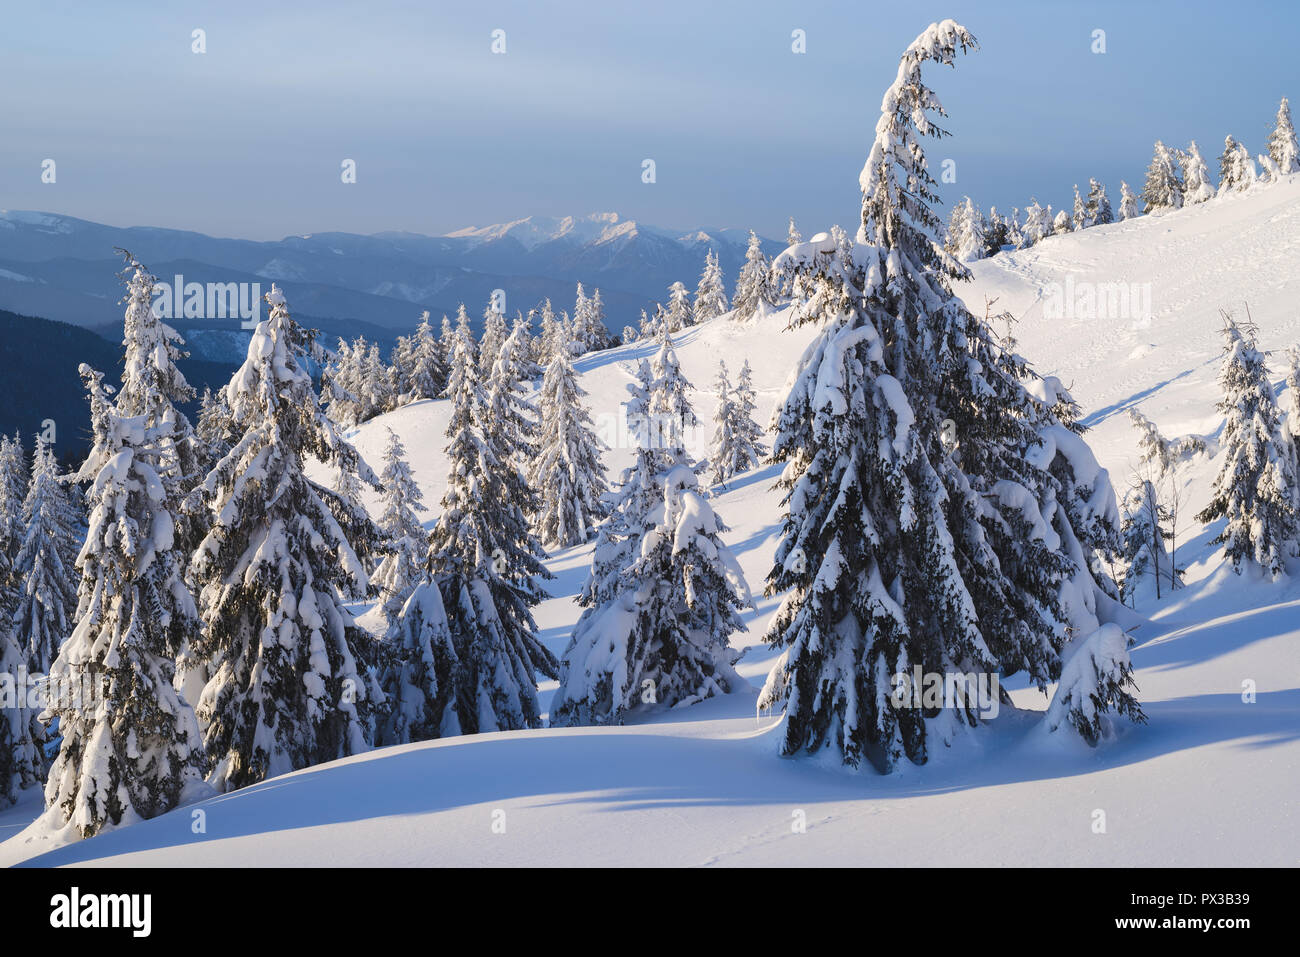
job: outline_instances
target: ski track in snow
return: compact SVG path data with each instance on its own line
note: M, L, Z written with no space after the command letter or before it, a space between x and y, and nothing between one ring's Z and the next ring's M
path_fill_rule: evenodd
M545 730L481 735L384 749L291 774L204 802L207 833L194 835L190 808L57 850L17 834L41 809L34 791L0 818L0 864L330 865L945 865L1295 865L1300 862L1295 785L1300 776L1300 567L1277 585L1231 574L1208 543L1215 531L1189 520L1178 547L1189 587L1160 602L1145 597L1133 661L1148 726L1118 722L1115 736L1094 750L1071 736L1047 736L1030 710L1010 711L932 755L931 763L883 777L870 770L851 773L821 758L784 760L775 755L777 720L754 717L754 694L735 694L614 728ZM989 295L1016 315L1018 348L1041 374L1059 376L1083 407L1090 445L1121 495L1138 452L1126 409L1139 408L1168 436L1218 433L1219 308L1245 316L1247 302L1278 383L1285 375L1279 352L1300 338L1300 175L1286 182L1170 214L1097 227L972 264L974 279L956 290L978 314ZM701 455L712 432L712 382L720 357L733 375L748 357L762 414L771 408L812 330L784 331L784 312L741 324L724 317L676 336L681 367L694 385ZM777 466L740 476L714 500L757 602L733 643L748 650L737 668L757 689L776 655L760 641L779 599L760 594L779 536ZM400 435L430 510L420 517L431 525L444 489L445 401L419 402L363 425L351 436L370 465L378 464L389 426ZM1045 319L1041 291L1069 276L1077 283L1151 283L1151 318ZM596 425L615 417L636 363L652 354L651 344L636 344L574 361ZM580 610L572 601L586 574L590 545L553 553L551 597L536 610L543 640L560 655ZM1188 517L1206 503L1217 463L1204 455L1185 467ZM1018 708L1042 711L1047 701L1036 689L1011 685ZM632 462L631 449L615 447L604 455L611 476ZM505 811L506 833L492 832L493 811ZM1241 701L1246 679L1257 684L1257 702ZM1093 833L1096 811L1105 812L1106 833ZM544 704L556 685L542 683Z

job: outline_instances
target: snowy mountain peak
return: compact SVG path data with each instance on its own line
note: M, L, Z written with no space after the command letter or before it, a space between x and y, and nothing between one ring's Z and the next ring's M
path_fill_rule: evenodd
M620 221L619 214L612 212L599 212L581 216L550 217L532 216L506 223L477 227L467 227L445 234L447 238L467 239L482 242L490 242L510 236L530 250L541 244L560 239L567 239L582 243L599 241L606 230Z

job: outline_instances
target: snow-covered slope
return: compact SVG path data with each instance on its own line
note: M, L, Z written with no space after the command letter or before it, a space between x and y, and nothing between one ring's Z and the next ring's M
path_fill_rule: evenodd
M192 808L37 857L37 862L189 865L336 864L1214 864L1294 865L1300 857L1294 794L1300 755L1300 574L1279 585L1233 576L1207 544L1210 533L1191 523L1179 557L1190 565L1191 587L1139 609L1154 620L1138 629L1133 659L1148 726L1126 726L1095 751L1064 735L1048 739L1032 713L1009 711L929 764L887 777L776 757L772 718L755 719L753 695L732 695L624 727L492 734L387 749L288 775L205 803L206 833L194 834ZM1300 339L1300 180L1173 214L1093 229L975 264L973 282L958 291L981 313L988 295L1017 316L1020 349L1042 373L1061 377L1084 406L1096 454L1121 490L1136 456L1136 436L1123 410L1136 405L1169 435L1217 432L1218 309L1251 310L1265 348L1279 349ZM678 344L683 369L697 387L696 411L707 424L714 408L709 386L720 358L734 371L748 357L762 408L771 407L811 330L784 331L784 313L742 324L724 318L683 333ZM739 670L758 685L773 657L758 641L778 599L759 597L776 541L779 496L771 467L739 478L715 503L758 600L735 644L750 647ZM428 503L435 508L443 490L445 403L427 401L365 424L354 437L364 457L376 464L389 426L401 435ZM1044 291L1069 277L1076 283L1150 283L1151 314L1082 319L1044 317ZM631 345L577 362L596 424L615 422L634 364L650 347ZM548 647L560 654L579 611L572 601L586 573L589 546L552 555L552 595L537 615ZM1206 458L1188 468L1190 513L1206 501L1215 463ZM30 859L49 849L20 835L0 846L0 865ZM15 832L38 808L27 803L0 817L0 837ZM1042 710L1044 696L1023 687L1012 694L1019 708ZM630 449L614 448L605 457L612 473L631 461ZM1241 700L1245 681L1257 684L1255 703Z

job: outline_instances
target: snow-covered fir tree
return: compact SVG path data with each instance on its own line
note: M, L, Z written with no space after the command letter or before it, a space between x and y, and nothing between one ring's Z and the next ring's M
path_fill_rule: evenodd
M1148 168L1145 183L1141 196L1144 213L1163 212L1180 209L1184 203L1184 185L1175 152L1158 140L1155 145L1153 158Z
M127 288L123 338L124 368L116 405L118 413L125 416L144 416L146 427L167 426L162 434L168 445L161 452L160 473L168 488L169 506L174 512L177 498L198 482L198 457L190 421L176 406L193 399L195 393L175 363L189 355L183 351L184 340L172 327L161 321L153 309L153 292L156 280L129 252L121 249L127 268L122 277Z
M1135 218L1140 215L1138 204L1138 198L1125 181L1121 181L1121 202L1119 216L1121 221Z
M580 354L603 349L608 347L608 332L605 326L604 308L599 289L595 289L591 298L585 295L582 284L578 282L572 324L572 336L577 350L572 354Z
M421 320L413 336L408 339L398 388L401 404L440 397L446 388L447 372L440 342L433 331L428 310L422 313Z
M761 243L754 230L750 231L745 261L738 275L734 294L732 298L733 319L748 320L761 310L770 307L775 303L776 291L770 285L770 264L761 247Z
M1078 556L1067 510L1057 504L1056 460L1079 451L1065 436L1079 438L1022 384L1032 374L950 290L948 280L969 277L969 271L935 243L934 180L927 167L920 137L941 134L930 114L943 112L919 73L924 61L952 64L956 54L976 45L969 32L950 20L924 31L905 53L896 80L884 97L876 138L862 173L863 215L853 269L821 265L791 321L816 323L821 331L798 363L779 415L773 457L787 464L781 480L787 512L767 591L786 594L766 637L784 651L768 679L759 705L785 709L780 748L785 755L830 749L850 766L865 761L887 771L903 758L922 763L934 748L980 720L971 700L939 702L921 709L897 698L894 677L912 672L1025 674L1042 690L1061 675L1062 662L1098 627L1097 608L1104 591ZM1103 472L1082 456L1074 461L1078 485L1091 484L1107 515L1117 511ZM1120 675L1097 707L1130 708L1129 682ZM815 262L810 243L782 254Z
M614 514L601 531L593 558L592 573L579 599L585 608L565 652L559 688L552 704L551 726L622 723L628 712L641 706L681 706L744 687L733 666L739 654L730 647L730 635L745 628L737 612L752 603L741 568L720 537L727 529L709 505L683 446L684 428L695 421L674 349L665 333L653 364L642 364L627 412L638 441L636 464L624 474Z
M730 308L726 294L723 276L717 255L712 249L706 255L706 264L698 284L693 305L693 322L698 323L704 322L726 313Z
M43 749L46 734L38 719L39 708L29 707L29 699L20 679L28 673L26 656L15 641L4 608L0 606L0 810L19 800L21 790L44 782L47 772Z
M545 366L559 349L566 348L566 331L562 322L555 313L550 300L546 299L543 304L540 313L538 353L538 363Z
M1091 227L1093 223L1088 206L1081 195L1076 183L1074 187L1074 196L1071 220L1073 229L1079 230Z
M1053 731L1063 727L1073 728L1088 744L1095 745L1110 732L1110 719L1106 713L1112 706L1118 715L1126 717L1135 723L1144 724L1147 718L1128 690L1135 686L1128 652L1128 638L1118 624L1106 623L1072 645L1065 659L1059 683L1045 717L1047 727Z
M1213 499L1196 517L1203 524L1226 518L1225 526L1210 544L1224 544L1224 553L1239 575L1247 562L1253 563L1275 578L1284 573L1284 557L1294 555L1298 519L1294 493L1297 482L1294 458L1284 433L1264 355L1257 346L1253 329L1241 326L1228 314L1224 315L1225 354L1219 377L1223 395L1217 409L1226 414L1220 444L1222 460L1213 488Z
M1268 148L1269 156L1281 175L1300 172L1300 146L1291 116L1288 99L1283 97L1279 106L1275 126L1268 139Z
M219 389L215 393L206 386L199 402L198 414L194 427L195 445L199 452L199 473L205 475L210 468L228 452L238 437L234 430L229 408L224 404L224 392Z
M1220 158L1220 176L1219 195L1247 190L1257 182L1257 169L1246 147L1230 135L1225 138L1225 146Z
M193 649L211 673L197 709L207 751L214 764L211 781L223 791L367 749L371 732L369 690L358 671L358 644L362 639L342 599L367 585L366 571L327 500L332 494L306 477L306 457L358 471L357 454L322 413L304 360L312 349L310 335L291 318L282 292L274 283L266 298L271 314L254 329L245 362L223 390L241 437L200 485L210 527L191 560L191 578L200 585L199 603L205 630Z
M537 353L537 340L533 334L529 318L518 311L511 329L511 336L515 338L519 373L522 379L529 382L539 379L543 373L543 369L538 360Z
M483 314L484 326L478 349L478 361L480 377L487 378L490 374L492 368L509 333L509 328L504 314L496 308L494 303L490 302ZM580 289L579 295L585 301Z
M1209 171L1195 141L1191 141L1187 151L1183 152L1180 157L1184 180L1184 197L1186 205L1199 204L1215 197L1217 192L1210 180Z
M709 481L715 485L723 484L733 477L756 467L767 452L761 440L763 431L754 419L756 404L752 381L752 374L748 360L744 362L735 386L730 385L724 360L720 360L718 376L715 382L717 405L714 416L715 429L709 458L710 468Z
M984 257L986 250L982 216L968 196L955 205L950 216L945 247L950 254L961 261L973 261Z
M559 664L539 640L531 609L546 597L537 580L551 577L542 563L545 554L529 528L521 505L533 497L491 412L489 394L480 386L474 364L464 361L472 344L467 331L458 330L456 356L448 389L452 413L447 430L449 472L442 513L430 534L426 573L439 588L456 657L455 688L456 725L464 734L540 726L535 671L556 678Z
M608 491L601 459L603 444L594 432L590 416L581 401L587 394L578 384L573 367L568 357L561 355L548 366L541 386L538 449L529 473L530 485L539 495L539 506L533 524L542 543L548 547L567 547L587 541L608 512L604 497Z
M13 561L12 573L16 586L12 616L13 636L27 654L28 666L34 672L47 673L58 654L60 646L70 632L77 601L73 560L80 544L80 519L69 493L59 481L57 462L51 448L37 435L29 485L21 510L23 537Z
M679 281L674 281L669 288L669 297L665 314L666 326L669 333L675 333L692 324L694 320L690 304L689 293L685 285Z
M802 235L797 227L793 215L789 219L787 235L787 247L802 242Z
M1052 233L1055 235L1063 235L1073 231L1073 221L1069 213L1063 209L1058 211L1055 217L1052 221Z
M422 495L405 458L406 450L396 433L389 429L383 459L384 465L380 478L382 493L382 511L377 522L385 540L385 555L370 580L378 588L380 607L392 631L408 598L422 578L422 568L427 546L427 537L416 512L424 508Z
M999 252L1009 241L1010 227L1007 219L999 214L996 207L991 207L985 229L985 254L987 258Z
M1086 218L1091 225L1104 225L1114 222L1114 217L1110 201L1104 185L1094 179L1090 179L1086 211Z
M1164 527L1169 517L1167 507L1161 502L1155 479L1141 476L1125 496L1121 529L1121 554L1123 565L1119 586L1121 600L1133 607L1138 588L1143 580L1149 576L1153 579L1158 599L1160 595L1162 569L1166 553Z
M376 731L376 744L386 746L460 735L461 731L456 703L457 688L456 675L459 664L441 594L436 583L424 579L415 585L388 636L390 651L381 682L388 705Z
M452 343L451 354L448 359L449 376L450 380L452 366L455 360L455 355L458 351L463 352L460 348L460 338L462 334L468 335L471 347L467 353L476 366L479 366L480 349L472 334L468 312L464 304L460 302L457 312Z
M1022 236L1021 249L1033 245L1050 235L1052 231L1050 214L1048 210L1043 208L1036 200L1032 200L1026 210L1026 219L1021 232Z
M16 801L21 790L46 780L47 766L43 748L46 734L38 719L41 707L29 707L29 699L21 685L21 677L28 673L29 661L26 648L20 646L13 633L13 615L20 583L14 576L14 562L23 539L22 509L28 472L20 439L17 435L12 438L0 435L0 809Z
M88 536L77 561L82 577L76 625L49 672L54 693L42 718L57 721L61 743L46 785L46 825L84 839L112 827L154 817L209 791L202 782L206 762L195 714L174 688L176 657L196 640L200 621L183 577L184 558L180 552L164 473L172 456L178 423L172 415L124 414L121 407L163 409L169 404L163 384L145 367L131 365L129 358L116 408L109 408L100 374L81 366L93 407L94 445L78 476L93 479L87 498L91 506Z
M1021 228L1021 215L1018 207L1013 207L1012 213L1006 221L1006 243L1016 249L1024 247L1024 237Z

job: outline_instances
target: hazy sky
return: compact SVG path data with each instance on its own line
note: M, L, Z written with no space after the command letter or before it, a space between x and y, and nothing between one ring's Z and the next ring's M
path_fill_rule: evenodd
M1138 189L1156 137L1181 146L1194 137L1213 168L1227 132L1260 153L1282 94L1300 97L1296 50L1300 4L1252 2L898 2L578 2L308 2L119 3L8 3L0 43L0 207L47 210L117 225L161 225L259 239L326 230L443 232L466 225L606 210L666 227L735 226L782 238L791 213L807 234L835 223L857 224L857 177L902 49L931 21L953 16L980 38L982 50L927 75L949 112L952 137L927 148L932 166L955 159L958 183L941 187L946 201L968 194L984 207L1070 202L1072 184L1096 175L1117 196L1121 177ZM340 182L342 160L356 160L357 183ZM657 183L640 181L645 158L656 160ZM41 163L55 159L57 182L41 183ZM206 30L206 54L191 52L195 28ZM494 29L505 30L506 54L491 53ZM791 52L794 29L805 30L807 53ZM1090 52L1096 29L1105 30L1106 53Z

